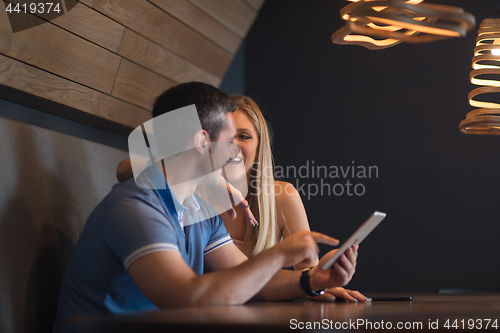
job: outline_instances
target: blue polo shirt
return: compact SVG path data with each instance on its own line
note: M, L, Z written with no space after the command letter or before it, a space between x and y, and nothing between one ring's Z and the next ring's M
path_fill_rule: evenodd
M209 204L193 194L180 204L165 183L165 189L155 190L140 188L131 178L129 181L115 185L112 190L93 211L86 223L64 276L59 297L57 316L53 332L78 332L78 327L68 319L72 315L92 316L106 314L123 314L159 310L142 293L127 272L127 268L135 260L147 254L159 251L177 251L198 276L204 273L204 255L232 241L221 219ZM200 222L199 216L215 216ZM156 176L161 175L157 169L153 167Z

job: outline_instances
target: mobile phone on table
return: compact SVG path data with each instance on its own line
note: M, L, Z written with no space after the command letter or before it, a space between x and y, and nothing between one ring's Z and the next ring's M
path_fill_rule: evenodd
M380 296L376 297L370 297L372 301L411 301L413 297L411 296Z

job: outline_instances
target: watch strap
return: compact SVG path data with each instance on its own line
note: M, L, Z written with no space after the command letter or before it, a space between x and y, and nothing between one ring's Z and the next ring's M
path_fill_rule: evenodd
M300 285L301 287L307 295L313 297L321 295L325 292L325 290L321 290L315 291L311 289L309 281L309 274L310 268L303 270L300 277Z

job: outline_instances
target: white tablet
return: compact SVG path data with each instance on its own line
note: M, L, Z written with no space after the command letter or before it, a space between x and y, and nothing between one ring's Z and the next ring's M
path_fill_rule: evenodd
M345 251L353 245L360 244L366 237L386 216L386 214L381 212L375 211L367 221L361 225L351 237L340 247L338 251L321 269L327 269L331 267Z

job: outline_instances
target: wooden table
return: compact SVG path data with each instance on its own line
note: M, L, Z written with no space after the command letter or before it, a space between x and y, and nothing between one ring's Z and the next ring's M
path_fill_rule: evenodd
M413 294L413 301L384 301L357 304L340 302L332 303L322 303L306 300L290 302L257 303L239 306L229 306L181 309L127 316L111 316L84 320L85 332L127 333L132 332L228 332L232 331L253 332L269 332L297 330L322 331L351 330L362 331L403 327L421 331L436 328L447 331L471 327L484 329L488 323L488 329L500 330L500 294ZM381 296L374 294L367 294L371 296ZM444 327L447 323L449 328Z

